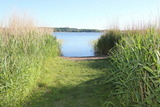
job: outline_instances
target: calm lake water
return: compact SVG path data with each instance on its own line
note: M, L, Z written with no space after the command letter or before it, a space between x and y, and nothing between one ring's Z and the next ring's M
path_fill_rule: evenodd
M77 32L79 33L67 32L55 32L54 35L56 36L58 40L62 41L61 48L62 55L68 57L80 57L91 56L95 56L94 51L93 45L93 41L98 39L101 35L103 33L96 33L98 32L90 33L81 33Z

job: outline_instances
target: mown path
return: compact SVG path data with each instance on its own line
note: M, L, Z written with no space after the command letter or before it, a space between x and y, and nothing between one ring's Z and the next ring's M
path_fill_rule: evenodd
M76 61L69 60L62 58L51 58L47 60L47 61L44 65L44 72L43 72L41 77L38 81L37 85L28 99L24 106L29 107L100 107L104 104L105 100L105 96L104 91L107 91L106 87L102 83L104 79L109 66L108 63L107 59L99 60Z

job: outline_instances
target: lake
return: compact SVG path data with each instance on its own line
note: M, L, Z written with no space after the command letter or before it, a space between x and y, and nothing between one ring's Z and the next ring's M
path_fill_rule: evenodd
M95 56L93 44L93 41L98 39L101 35L103 33L95 32L88 32L90 33L83 32L85 33L81 32L75 32L77 33L71 32L55 32L54 34L57 38L58 40L62 41L61 48L62 55L68 57L80 57Z

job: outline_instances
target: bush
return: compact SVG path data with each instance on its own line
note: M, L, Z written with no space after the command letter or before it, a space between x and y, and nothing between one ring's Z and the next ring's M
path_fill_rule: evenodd
M121 40L122 33L121 35L120 31L116 30L112 30L105 33L105 34L100 37L95 45L95 48L96 52L100 53L102 55L107 55L110 50L115 47L116 44L119 43L120 39Z

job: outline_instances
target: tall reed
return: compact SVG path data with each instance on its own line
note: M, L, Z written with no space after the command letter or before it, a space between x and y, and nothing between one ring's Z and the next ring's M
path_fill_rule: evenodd
M115 89L112 94L112 98L114 98L110 101L107 101L106 104L110 103L111 102L116 106L124 106L128 107L131 106L152 107L158 107L160 104L160 52L159 54L160 48L160 34L158 30L152 27L150 27L147 29L142 31L138 30L136 32L134 31L130 31L130 30L127 32L128 36L123 37L121 42L117 45L117 49L119 50L112 50L112 52L110 52L111 59L112 59L111 63L112 67L111 68L111 75L107 76L106 83L111 83L115 88Z
M43 67L43 63L47 57L52 57L57 56L59 52L58 43L56 42L56 38L52 36L53 31L51 30L53 29L44 28L40 28L36 26L34 20L30 17L23 14L13 14L5 21L3 21L0 27L0 80L0 106L6 107L9 106L9 107L14 106L20 106L23 102L25 100L25 96L27 96L32 88L33 88L39 76L42 71L41 68Z

